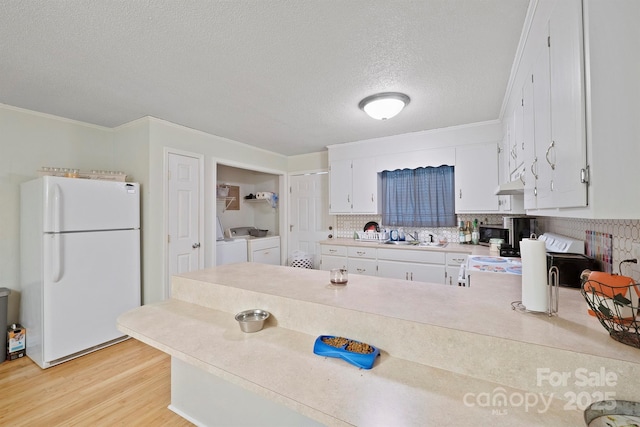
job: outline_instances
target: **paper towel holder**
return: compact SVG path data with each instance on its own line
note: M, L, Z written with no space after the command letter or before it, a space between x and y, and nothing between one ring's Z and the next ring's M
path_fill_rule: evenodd
M522 303L522 301L516 301L512 302L512 309L520 312L537 313L546 313L550 317L558 313L559 289L559 271L556 266L552 266L548 271L548 294L547 311L540 311L528 310Z

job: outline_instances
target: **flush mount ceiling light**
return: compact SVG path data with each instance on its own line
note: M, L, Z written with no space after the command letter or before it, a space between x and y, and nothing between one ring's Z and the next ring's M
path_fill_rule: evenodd
M388 92L384 93L380 93L369 96L360 101L359 108L363 110L371 117L378 120L385 120L393 117L400 113L405 106L410 103L410 98L406 94L395 92Z

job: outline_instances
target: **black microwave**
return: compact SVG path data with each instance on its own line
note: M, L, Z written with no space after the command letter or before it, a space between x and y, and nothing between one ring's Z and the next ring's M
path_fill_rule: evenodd
M501 225L479 225L479 244L482 245L489 246L490 239L503 239L506 245L509 243L509 230L505 228Z

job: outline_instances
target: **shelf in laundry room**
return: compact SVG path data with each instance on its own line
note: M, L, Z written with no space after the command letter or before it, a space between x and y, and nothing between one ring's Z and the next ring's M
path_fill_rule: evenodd
M217 202L224 202L225 204L224 209L223 207L223 212L225 211L235 202L236 198L234 197L217 197Z
M270 205L271 205L271 201L268 199L244 199L245 202L253 204L259 204L266 203Z

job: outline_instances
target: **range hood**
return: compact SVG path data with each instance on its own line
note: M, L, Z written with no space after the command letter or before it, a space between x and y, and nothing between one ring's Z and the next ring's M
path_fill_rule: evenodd
M500 184L496 189L494 193L496 195L522 195L524 192L524 186L523 182L519 179L516 180Z

